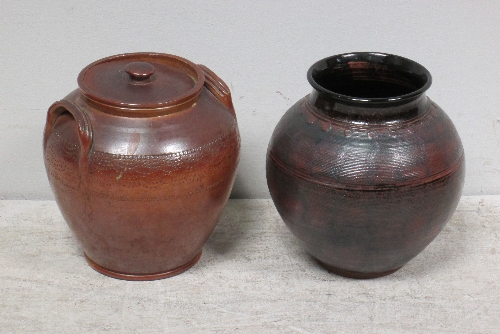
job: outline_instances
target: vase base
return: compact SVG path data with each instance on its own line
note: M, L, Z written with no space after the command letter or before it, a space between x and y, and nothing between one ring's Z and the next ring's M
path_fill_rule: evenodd
M163 272L151 274L131 274L116 272L105 268L99 265L92 260L85 254L84 254L87 261L91 268L102 274L113 278L132 281L144 281L157 280L166 278L174 276L180 274L189 269L197 263L201 256L202 252L201 250L195 257L195 258L185 264L173 269Z
M334 267L330 265L324 263L318 260L319 264L324 268L330 272L334 274L350 278L359 279L368 279L377 278L389 275L395 272L401 268L402 267L399 267L395 269L383 272L377 272L369 273L353 271L346 270Z

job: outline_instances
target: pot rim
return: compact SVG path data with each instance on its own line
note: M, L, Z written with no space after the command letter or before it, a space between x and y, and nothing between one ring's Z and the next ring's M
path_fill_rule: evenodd
M432 77L429 71L422 65L410 59L396 55L378 52L353 52L330 56L318 61L311 66L307 73L307 80L314 89L322 93L327 94L333 98L340 101L357 104L372 104L408 101L417 98L429 89L432 83ZM327 89L321 85L315 80L314 76L317 71L322 71L328 68L332 68L331 64L348 64L351 62L361 62L359 61L374 64L386 65L396 70L424 78L425 82L421 87L407 94L387 97L372 98L364 97L359 97L341 94Z

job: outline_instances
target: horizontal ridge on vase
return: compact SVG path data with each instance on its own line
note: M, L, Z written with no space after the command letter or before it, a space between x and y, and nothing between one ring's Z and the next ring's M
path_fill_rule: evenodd
M45 166L50 184L61 212L80 244L91 267L108 276L130 280L147 280L164 278L178 274L192 267L200 258L202 247L214 229L232 188L239 156L240 140L236 118L228 86L206 67L172 55L156 53L134 53L113 56L96 61L83 69L78 78L79 88L51 106L48 110L43 142Z
M462 144L453 123L440 107L428 98L425 93L431 84L431 75L422 65L403 57L382 53L360 52L332 56L317 62L308 71L307 78L313 89L312 93L301 99L287 111L276 126L268 147L266 169L268 186L277 210L288 227L303 243L307 251L329 271L352 278L375 278L393 273L421 252L441 231L455 210L461 195L464 180L465 164Z

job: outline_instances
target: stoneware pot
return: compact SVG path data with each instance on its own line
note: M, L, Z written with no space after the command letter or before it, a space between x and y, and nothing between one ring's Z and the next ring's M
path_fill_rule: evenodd
M181 273L195 264L200 257L202 247L215 227L232 188L239 155L240 139L235 115L228 86L206 67L172 55L150 53L119 54L94 62L82 70L78 78L79 88L51 106L48 111L43 143L46 171L59 208L80 244L91 267L107 276L131 280L147 280L164 278Z
M431 75L423 66L406 58L382 53L350 53L330 57L317 62L309 69L307 77L314 90L290 108L277 125L269 145L267 157L267 180L270 193L280 215L290 229L304 244L306 249L329 271L345 276L357 278L373 278L393 273L423 250L443 228L458 204L463 184L465 167L463 148L455 127L444 111L424 94L431 84Z

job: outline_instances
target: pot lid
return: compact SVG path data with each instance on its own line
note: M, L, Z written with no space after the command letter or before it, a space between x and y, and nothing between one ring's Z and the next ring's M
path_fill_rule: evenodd
M201 69L195 64L183 58L167 54L153 53L131 53L108 57L97 61L89 65L81 71L78 77L78 84L83 95L89 99L105 105L128 109L153 109L169 107L183 103L197 96L204 83L204 75Z

